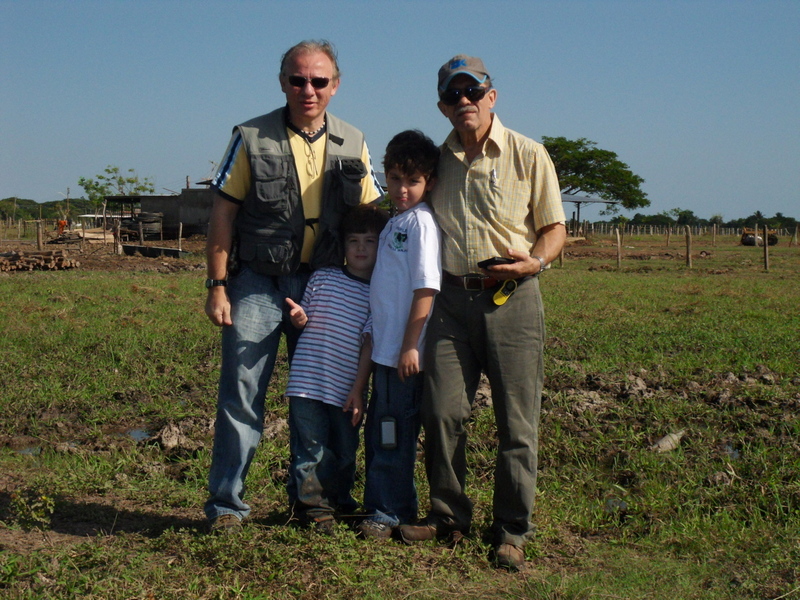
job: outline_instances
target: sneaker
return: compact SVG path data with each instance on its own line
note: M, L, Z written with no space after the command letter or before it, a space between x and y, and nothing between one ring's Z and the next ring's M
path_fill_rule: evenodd
M242 524L240 519L235 514L225 513L211 520L210 527L210 532L214 534L225 535L229 535L239 533L242 529Z
M511 572L515 572L523 570L525 565L525 557L522 549L510 543L501 543L495 547L494 554L494 562L497 567L506 569Z
M370 519L366 519L359 524L356 529L361 536L366 539L370 538L387 539L391 537L393 528L387 524Z

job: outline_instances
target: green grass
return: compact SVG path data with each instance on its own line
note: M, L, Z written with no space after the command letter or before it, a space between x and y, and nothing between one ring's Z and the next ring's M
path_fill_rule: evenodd
M469 485L475 505L475 534L452 547L432 542L412 547L359 541L343 523L330 539L289 526L284 485L288 459L288 432L283 428L263 440L247 482L254 513L240 537L210 537L203 532L203 514L219 358L218 332L202 315L203 294L197 273L23 273L0 277L2 338L0 360L0 596L6 598L538 598L547 599L644 598L800 598L800 350L797 298L800 249L773 247L769 274L759 263L762 250L720 245L690 269L645 237L625 240L627 256L619 273L613 253L572 259L542 276L548 331L535 540L526 548L530 571L517 577L492 570L483 533L491 519L493 461L496 437L491 408L477 408L471 425ZM127 432L136 427L154 433L169 423L181 426L190 443L169 451L151 441L137 443ZM287 365L281 361L268 401L268 424L287 417L281 395ZM679 448L663 454L649 449L664 434L684 430ZM427 491L421 460L417 472L423 510ZM607 252L607 240L595 240L589 248Z

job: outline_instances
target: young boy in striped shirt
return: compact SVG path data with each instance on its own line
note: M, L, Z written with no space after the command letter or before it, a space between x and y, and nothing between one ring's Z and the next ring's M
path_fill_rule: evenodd
M355 473L356 453L359 441L359 426L363 415L365 387L371 367L372 342L365 329L370 313L370 280L376 260L379 236L389 218L386 212L372 205L361 205L354 208L343 221L342 232L346 266L319 269L312 274L300 305L287 298L290 318L294 326L303 330L292 360L286 394L289 398L289 419L291 459L287 488L291 509L302 524L312 526L325 533L331 533L335 522L334 515L352 513L358 506L351 494Z

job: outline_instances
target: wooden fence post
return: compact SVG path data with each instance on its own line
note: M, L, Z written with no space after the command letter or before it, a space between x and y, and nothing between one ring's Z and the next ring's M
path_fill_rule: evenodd
M691 229L689 226L685 226L686 248L686 264L688 268L692 268L692 258L691 254L692 250L692 238Z
M121 240L120 229L120 220L114 218L112 222L112 226L114 249L114 254L119 255L123 255L123 249Z
M769 235L768 224L764 224L764 240L763 244L764 248L764 264L765 272L769 272L769 242L768 244Z
M178 233L178 251L180 252L182 248L182 232L183 226L182 222L179 222ZM562 251L563 253L563 248Z
M43 229L41 219L37 223L37 228L36 232L37 236L37 250L42 252L43 248Z
M712 247L716 247L717 223L714 223L712 229Z
M617 257L617 270L621 270L622 266L622 243L620 235L619 228L615 226L614 231L616 237Z

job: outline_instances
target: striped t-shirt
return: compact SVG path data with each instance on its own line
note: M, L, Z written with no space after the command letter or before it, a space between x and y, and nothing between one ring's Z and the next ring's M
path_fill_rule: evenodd
M332 405L343 406L355 380L362 343L362 334L370 313L369 302L369 282L355 277L342 268L325 268L314 272L309 281L301 304L306 312L308 321L300 337L292 361L286 395L292 397L302 397L318 400Z

